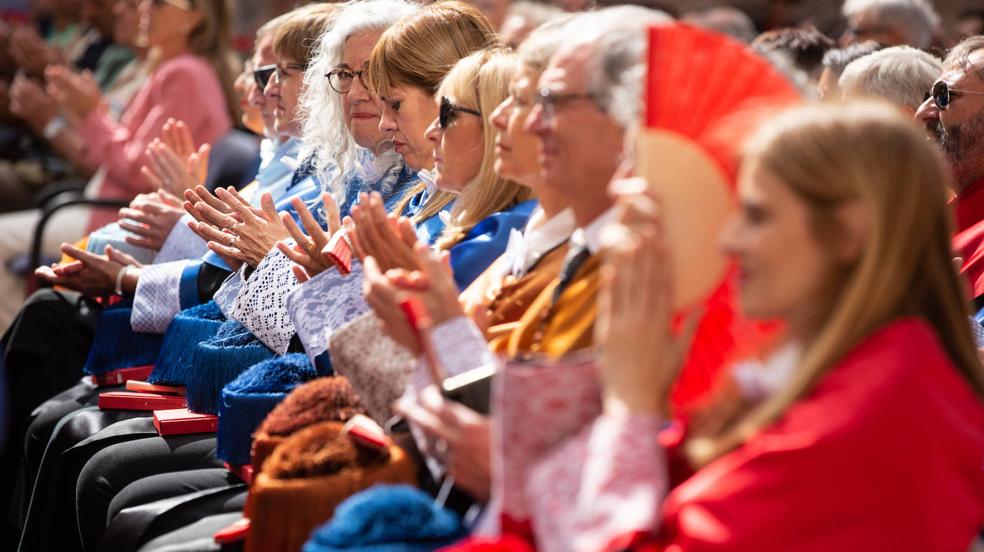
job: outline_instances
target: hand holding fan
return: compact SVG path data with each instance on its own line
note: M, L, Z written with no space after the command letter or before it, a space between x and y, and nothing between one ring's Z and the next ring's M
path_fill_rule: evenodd
M649 32L649 45L645 119L636 141L636 173L647 181L661 201L661 215L673 269L673 307L678 313L699 306L705 310L670 398L679 415L709 390L722 366L733 359L736 347L765 341L769 332L740 318L737 307L734 287L727 279L729 263L718 247L719 235L735 207L735 180L744 143L769 116L802 100L798 92L777 70L742 44L716 33L679 23L652 27Z
M638 136L636 146L636 172L656 189L664 208L664 222L674 264L675 306L680 309L700 303L722 282L726 269L726 260L717 247L718 236L734 207L734 181L743 141L767 116L801 99L796 89L768 63L742 44L716 33L683 24L653 26L649 32L648 70L646 84L645 123Z

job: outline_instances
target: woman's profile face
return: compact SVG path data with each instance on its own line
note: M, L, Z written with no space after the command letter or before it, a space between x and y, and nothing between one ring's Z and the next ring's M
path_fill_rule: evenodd
M538 158L539 144L537 136L526 129L524 123L533 106L536 84L540 73L523 68L511 82L509 96L491 113L490 122L498 130L495 152L495 171L500 176L536 190L542 180Z
M787 185L752 161L743 170L739 180L739 210L726 227L721 237L722 248L736 263L739 273L740 302L744 313L752 318L783 319L794 328L798 323L809 325L814 314L822 310L826 280L832 272L832 257L818 239L810 220L809 207Z
M141 46L152 47L168 44L187 39L188 34L186 30L195 28L202 21L202 14L193 8L193 4L186 0L177 0L170 2L155 0L141 0L139 7L139 21L138 42Z
M275 106L274 110L275 126L276 131L287 136L297 137L301 135L303 122L300 117L298 106L304 87L303 81L305 68L302 64L295 60L285 58L277 60L275 70L264 91L267 100L273 102Z
M454 96L446 96L438 102L440 113L442 101L444 105L446 128L441 126L441 116L431 122L426 134L433 147L434 165L436 172L435 185L443 191L459 193L479 174L483 162L485 149L483 117L475 106L461 104Z
M425 135L430 123L438 117L438 106L432 95L425 90L414 86L394 87L385 98L381 96L382 112L378 129L393 139L394 150L402 155L408 167L415 171L432 168L434 163L432 145Z

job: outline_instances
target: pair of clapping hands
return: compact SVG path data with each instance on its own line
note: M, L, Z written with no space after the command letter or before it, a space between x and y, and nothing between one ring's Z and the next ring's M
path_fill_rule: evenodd
M82 121L101 103L102 97L98 85L90 72L76 73L64 65L50 65L39 74L43 74L45 79L44 85L22 74L16 76L9 89L10 111L26 122L36 134L41 135L49 122L55 117L61 115L72 121Z
M184 123L171 119L162 128L161 137L153 142L147 149L148 164L141 169L143 174L158 191L139 195L126 207L120 210L119 226L132 234L125 238L129 244L159 251L175 225L185 212L180 196L188 189L204 182L209 152L208 144L196 149L191 134ZM104 296L117 291L133 291L139 272L140 264L130 256L109 246L102 255L89 252L70 244L62 244L61 252L77 260L69 263L36 269L36 275L49 282L93 296Z
M610 412L667 415L669 393L689 348L701 311L691 312L677 332L672 326L673 306L672 263L665 238L659 198L641 179L627 178L614 181L612 187L618 213L616 221L605 231L602 276L596 334L606 409ZM444 399L435 385L421 391L413 400L401 399L395 407L435 442L441 444L441 455L456 484L479 499L487 498L490 486L489 419L455 402ZM380 270L370 262L366 262L366 295L389 335L416 352L416 339L398 308L393 308L402 296L413 295L425 304L436 323L462 313L446 262L418 247L417 270Z

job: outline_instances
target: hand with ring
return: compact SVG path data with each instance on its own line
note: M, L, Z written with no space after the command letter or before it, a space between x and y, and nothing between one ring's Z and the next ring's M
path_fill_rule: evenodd
M203 229L203 222L198 222L198 230L208 236L209 242L208 246L212 251L255 267L275 246L278 241L289 238L290 234L278 214L271 195L267 193L262 194L260 208L253 207L232 187L226 189L220 188L216 190L216 198L230 210L230 214L223 214L217 209L210 210L208 206L198 202L193 206L208 217L213 216L217 224L212 225L211 231ZM219 235L228 228L236 237L236 241L231 243L229 239ZM196 188L195 192L200 192L201 188ZM230 221L237 221L233 226Z
M331 194L325 192L322 196L323 207L327 218L328 230L322 229L308 208L300 198L293 198L292 205L298 214L304 229L300 229L292 217L287 213L280 213L281 220L294 240L292 245L287 240L276 243L281 252L295 263L292 271L301 283L334 266L332 262L323 252L333 235L341 229L341 224L337 206Z

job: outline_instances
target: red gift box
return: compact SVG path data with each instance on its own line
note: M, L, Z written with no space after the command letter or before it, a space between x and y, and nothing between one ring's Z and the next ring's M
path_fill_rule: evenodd
M176 408L176 409L154 410L154 424L161 436L216 432L218 424L218 416L210 414L203 414L192 412L186 408Z
M180 408L185 406L185 398L181 396L168 395L152 393L122 391L120 392L104 392L100 394L98 401L99 408L103 410L127 410L148 411Z
M229 472L238 477L245 483L250 484L252 480L254 469L251 464L239 465L241 464L234 465L224 461L224 466Z
M230 525L214 533L213 538L216 543L223 545L233 544L245 540L249 532L251 524L249 518L243 518Z
M154 367L153 365L141 366L117 369L103 374L95 375L90 376L90 381L95 385L101 387L124 384L130 380L143 380L149 377Z
M185 387L179 386L158 385L149 383L145 381L134 379L132 379L126 382L126 390L128 391L180 395L185 395Z
M325 249L327 250L326 255L336 266L339 273L346 275L351 272L352 256L352 252L344 230L339 230L332 238Z

